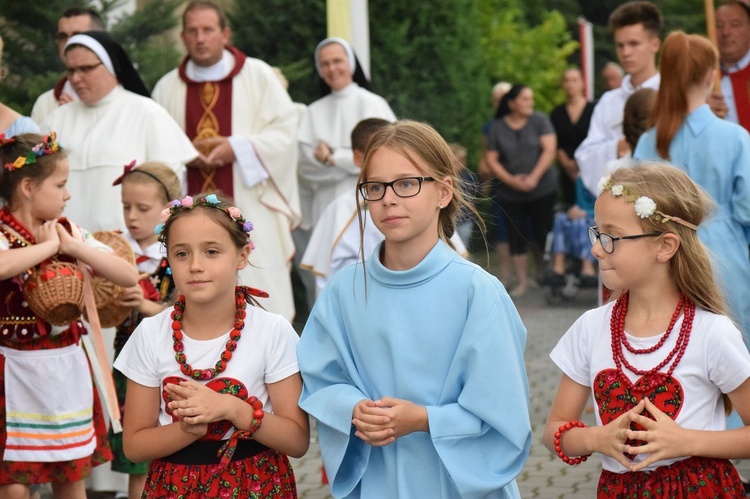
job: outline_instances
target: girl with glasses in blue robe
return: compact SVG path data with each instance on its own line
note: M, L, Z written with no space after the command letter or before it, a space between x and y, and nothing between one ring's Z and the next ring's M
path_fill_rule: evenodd
M372 220L386 238L366 261L340 269L321 293L309 318L297 350L304 386L299 405L316 419L322 456L334 497L425 497L438 498L481 497L520 498L515 479L527 459L531 440L528 384L523 358L527 333L507 292L496 278L457 254L448 241L454 230L455 216L467 204L460 190L457 161L446 142L429 125L401 120L382 129L369 142L357 194L367 201Z

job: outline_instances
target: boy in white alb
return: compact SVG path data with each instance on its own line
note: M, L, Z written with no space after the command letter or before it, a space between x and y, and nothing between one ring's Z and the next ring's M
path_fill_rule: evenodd
M641 88L659 89L660 75L655 64L655 57L660 47L660 34L662 27L662 16L658 7L650 1L631 1L620 6L609 17L609 27L613 34L618 57L627 74L623 79L620 87L604 93L594 109L587 137L575 151L575 158L580 170L580 176L586 188L592 193L597 193L597 184L604 174L606 163L620 157L627 146L623 133L623 116L625 103L629 96Z
M326 207L315 227L300 265L314 274L316 282L316 293L320 293L328 281L337 271L345 266L358 261L371 254L377 244L385 238L372 221L369 211L363 201L358 207L357 195L353 192L342 194ZM363 163L367 142L378 130L389 123L386 119L370 118L359 122L351 132L354 164L360 167ZM468 253L466 246L456 232L450 239L460 256L466 257ZM361 210L364 225L361 241L358 219L358 210Z

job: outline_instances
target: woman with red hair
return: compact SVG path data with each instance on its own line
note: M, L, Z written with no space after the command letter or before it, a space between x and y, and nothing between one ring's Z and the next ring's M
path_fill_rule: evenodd
M745 343L750 346L750 299L750 261L748 257L748 236L750 232L750 137L747 131L738 125L720 119L712 113L706 101L712 90L718 57L715 47L704 37L676 31L670 34L663 44L660 67L663 77L649 122L654 128L646 132L640 139L634 153L635 160L660 159L667 160L681 168L716 201L716 212L709 222L701 226L699 237L712 252L714 271L723 285L732 316L744 334Z

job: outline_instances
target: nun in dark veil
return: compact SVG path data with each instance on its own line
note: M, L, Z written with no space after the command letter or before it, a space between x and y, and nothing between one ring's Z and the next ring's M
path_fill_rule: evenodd
M298 137L300 152L299 175L311 185L314 192L312 203L312 221L313 227L325 208L339 195L354 192L359 169L354 163L350 135L354 127L363 119L379 118L394 122L396 118L386 100L364 88L369 85L349 43L344 39L332 37L319 42L314 56L317 73L323 81L324 96L309 105L301 119Z
M109 33L102 31L89 31L72 36L65 45L64 52L67 58L68 52L77 47L85 47L95 53L109 73L117 78L118 82L127 90L146 97L150 97L150 93L123 47L113 39Z
M135 160L138 164L149 161L164 162L180 174L185 165L199 158L199 154L178 124L165 110L149 97L149 91L123 48L107 32L90 31L71 36L64 49L64 61L70 83L80 99L60 107L46 117L41 126L42 131L55 130L60 143L67 149L70 166L68 188L72 194L65 211L67 217L92 230L113 230L126 228L121 209L119 186L112 186L113 181L122 173L123 166Z

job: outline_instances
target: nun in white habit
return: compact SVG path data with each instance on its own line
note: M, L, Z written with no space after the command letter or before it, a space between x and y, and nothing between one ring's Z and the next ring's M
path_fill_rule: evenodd
M315 51L315 62L318 73L325 84L324 89L328 94L309 105L301 120L298 135L300 153L299 175L310 183L314 191L312 206L312 225L316 224L326 206L344 192L350 192L353 199L360 169L354 164L350 136L352 129L362 120L368 118L380 118L395 122L396 118L386 100L364 88L367 83L350 45L345 40L331 37L320 42Z
M183 165L198 158L199 154L183 131L166 111L149 97L149 92L122 47L106 32L90 31L72 36L65 46L65 63L70 81L80 100L58 108L44 120L40 129L56 131L59 142L67 149L70 166L70 173L67 185L72 197L65 210L65 215L76 223L93 231L125 229L120 200L120 187L111 185L121 173L123 166L135 160L138 164L149 161L157 161L170 165L181 177Z

